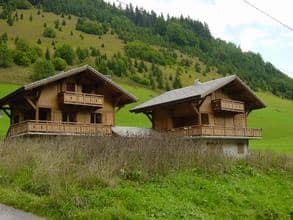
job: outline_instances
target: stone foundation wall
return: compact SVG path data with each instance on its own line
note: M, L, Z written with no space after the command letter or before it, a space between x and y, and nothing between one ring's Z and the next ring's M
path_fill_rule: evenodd
M215 151L221 153L222 153L226 156L239 158L247 156L249 152L248 149L248 140L246 139L223 139L205 138L202 138L198 139L194 139L195 143L202 147L202 149L209 151Z

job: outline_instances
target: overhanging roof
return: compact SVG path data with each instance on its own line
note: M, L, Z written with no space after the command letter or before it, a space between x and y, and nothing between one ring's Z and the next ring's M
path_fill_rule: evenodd
M130 110L136 113L143 112L158 106L177 103L192 100L201 99L205 97L215 91L225 86L234 81L238 83L254 100L253 109L263 108L265 105L262 100L259 99L254 93L239 77L235 75L225 77L203 83L195 83L194 85L182 88L169 91L162 94Z
M122 103L124 104L131 103L137 101L137 98L133 95L123 89L118 85L115 83L110 79L99 72L90 66L86 65L81 67L75 68L65 72L61 72L49 77L26 85L9 94L1 99L0 100L0 106L3 105L7 104L7 101L11 98L19 95L25 93L23 92L29 91L42 86L49 84L68 77L81 73L85 71L91 72L93 76L100 80L102 80L105 82L111 87L121 93L127 97L127 103Z

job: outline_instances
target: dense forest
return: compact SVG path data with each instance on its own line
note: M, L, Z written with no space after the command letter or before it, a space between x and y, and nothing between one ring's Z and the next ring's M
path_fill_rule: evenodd
M126 65L123 69L119 64L115 74L122 74L127 70L136 71L131 66L129 58L138 58L144 61L153 63L152 69L153 75L160 79L162 74L155 64L166 65L176 61L176 54L172 51L175 49L191 56L197 57L206 64L208 68L215 68L220 75L236 74L246 81L254 90L270 91L278 96L293 99L293 79L284 74L268 62L264 62L260 54L249 52L243 52L240 48L235 45L213 37L210 32L207 24L188 18L182 16L178 18L168 16L158 15L153 11L149 12L130 5L124 7L108 4L101 0L10 0L0 0L0 2L4 7L1 17L11 21L9 12L17 8L27 8L33 5L46 11L64 15L74 15L80 17L79 21L77 22L76 29L91 34L101 35L110 30L116 33L127 45L125 48L125 55L118 54L112 58L118 62L110 61L105 65L103 56L98 56L96 61L100 68L115 68L117 63L125 61ZM131 78L143 84L152 84L152 78L148 79L143 79L137 74L132 74ZM175 88L180 87L180 82L176 74L173 87ZM79 51L79 57L82 57L90 52ZM163 49L157 50L153 49L150 45L158 46ZM164 85L161 83L160 88L168 89L169 85ZM48 28L45 33L49 36L53 33ZM145 68L143 64L139 68ZM137 69L140 64L136 64ZM36 55L39 52L35 50ZM188 59L186 62L188 66Z

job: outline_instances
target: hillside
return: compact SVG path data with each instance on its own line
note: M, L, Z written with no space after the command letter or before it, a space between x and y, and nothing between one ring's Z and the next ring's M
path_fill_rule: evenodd
M211 35L207 25L187 18L167 18L130 6L123 9L100 1L88 0L84 1L76 0L71 8L72 2L53 0L34 1L30 2L41 9L33 9L27 0L17 1L13 0L8 5L3 3L2 14L1 12L3 31L2 40L7 46L2 46L5 54L13 54L3 65L14 67L14 63L28 68L22 68L24 80L29 80L32 64L36 62L38 57L47 55L46 48L51 58L56 57L63 59L63 61L58 60L59 64L65 60L65 64L57 67L56 62L52 60L56 70L67 68L71 65L79 65L83 63L90 63L103 73L129 79L147 87L166 90L183 86L198 78L205 80L219 77L221 75L236 73L256 91L268 91L280 97L293 98L293 80L275 68L272 64L264 62L260 55L251 52L245 53L237 46L215 38ZM64 42L72 47L75 58L70 60L66 59L60 52ZM32 8L24 10L15 10L15 8ZM30 44L24 45L22 39L26 40ZM4 76L10 75L6 71L2 71Z

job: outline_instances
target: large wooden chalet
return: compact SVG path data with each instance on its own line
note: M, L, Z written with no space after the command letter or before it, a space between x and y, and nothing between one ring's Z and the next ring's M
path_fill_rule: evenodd
M122 89L110 79L89 66L83 66L66 72L62 72L47 78L24 86L0 100L0 108L9 116L11 123L7 136L10 137L24 135L40 134L53 135L83 135L112 134L112 128L115 124L115 112L121 107L125 105L136 101L135 97Z
M197 80L194 85L179 89L169 91L146 102L130 110L135 113L145 113L152 122L152 128L157 131L170 134L174 136L199 138L208 140L207 145L229 144L234 146L238 146L240 152L245 150L248 145L248 139L262 137L262 130L259 128L248 128L247 117L252 110L263 108L266 106L241 79L235 75L230 76L202 83ZM217 141L211 141L212 139Z

